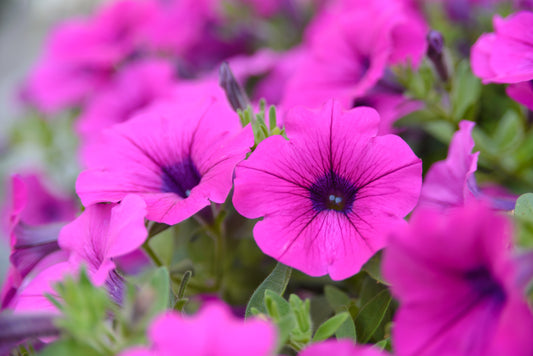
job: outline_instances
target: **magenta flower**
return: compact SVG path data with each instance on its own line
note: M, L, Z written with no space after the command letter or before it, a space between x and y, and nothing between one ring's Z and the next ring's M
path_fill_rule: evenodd
M533 13L524 11L513 14L505 19L495 16L493 20L494 23L495 33L483 34L472 47L471 58L473 72L482 79L484 83L515 83L527 81L533 79L533 35L529 30L533 21Z
M421 192L419 206L428 206L445 208L462 206L467 202L475 198L474 193L478 191L474 173L477 169L477 163L479 152L471 153L475 143L472 138L471 133L475 123L470 121L461 121L459 124L459 130L454 135L450 143L448 155L446 160L434 163L426 174Z
M475 204L452 210L447 216L438 211L423 210L413 216L408 228L396 230L392 235L384 255L383 266L384 275L390 283L393 294L399 301L400 305L396 315L392 334L394 347L397 355L530 355L533 351L533 317L525 300L524 287L517 284L517 265L511 258L509 249L511 233L510 224L502 215L497 215L483 205Z
M87 150L87 162L90 168L80 174L76 186L77 191L84 205L88 205L98 202L116 202L122 200L128 193L136 193L144 199L147 205L148 219L169 224L175 224L191 216L213 202L223 204L231 188L234 165L245 157L253 143L253 136L250 126L242 130L237 114L233 112L227 103L208 96L203 99L197 99L161 102L126 122L115 126L103 133L102 141Z
M23 89L23 99L49 115L62 109L82 105L86 99L106 85L111 79L116 67L138 51L145 41L143 34L146 27L155 14L157 3L150 1L121 0L103 8L93 18L72 20L64 23L57 27L50 37L45 53L28 79Z
M151 343L150 347L135 347L121 353L120 356L143 356L172 355L177 354L187 356L205 355L220 356L230 355L235 356L246 356L250 355L259 356L274 355L276 338L276 330L268 321L260 319L254 319L243 321L231 315L228 307L221 303L212 302L203 307L199 313L192 317L182 316L174 312L168 312L159 316L153 321L148 333Z
M506 210L513 210L517 198L500 188L488 186L478 187L474 173L477 169L477 163L479 152L472 153L474 142L471 135L475 122L461 121L459 125L459 129L454 135L450 143L448 155L444 161L434 163L430 168L425 177L420 197L419 206L444 209L463 206L467 203L476 199L485 201L495 209Z
M509 97L523 105L527 107L531 111L533 111L533 80L512 84L511 84L506 88L506 92Z
M50 193L43 185L40 176L33 174L29 175L13 175L11 181L11 199L12 205L8 213L9 219L7 230L10 240L10 267L0 295L0 310L8 305L27 275L43 269L57 262L57 257L64 255L59 252L59 246L57 242L58 234L65 222L73 219L77 211L76 202L71 198Z
M471 60L473 73L481 78L484 83L513 83L507 89L507 94L515 100L531 109L533 108L533 91L531 84L533 77L533 35L530 30L533 19L533 12L522 11L514 14L505 19L495 16L493 20L496 33L483 34L474 45L471 52Z
M383 76L386 68L389 64L406 63L408 59L413 63L419 63L425 52L426 46L426 26L421 17L403 1L372 1L353 0L342 2L321 14L307 30L307 38L308 53L288 83L286 95L282 103L287 109L295 105L319 106L331 97L339 101L345 109L353 107L353 101L367 93Z
M403 222L402 218L414 207L418 199L421 182L421 162L405 142L395 135L376 136L380 118L374 109L360 107L349 111L343 111L338 102L330 101L318 111L296 108L288 112L285 121L289 142L280 136L273 136L260 143L247 160L240 163L235 170L235 187L233 201L238 212L249 218L265 217L254 227L254 238L263 252L283 263L298 269L312 276L330 275L333 280L344 279L356 273L372 254L385 245L384 231L393 224Z
M105 284L110 294L115 301L120 302L122 295L122 281L118 274L114 271L115 267L114 259L121 256L126 255L139 248L147 238L147 232L144 222L144 218L146 213L145 204L139 196L128 195L118 204L98 204L90 206L76 219L61 230L58 241L62 251L68 254L66 258L44 269L31 279L25 283L25 287L20 289L17 296L9 307L19 311L47 309L54 310L53 306L43 297L44 293L53 293L53 283L62 280L66 275L77 272L82 264L87 266L88 275L93 283L98 286Z
M127 120L137 111L146 107L158 99L168 97L174 84L173 77L174 69L169 61L159 60L146 60L134 62L124 67L117 73L112 82L100 92L94 95L83 111L77 122L77 130L85 139L92 134L99 133L102 129Z
M385 89L377 87L366 95L354 100L353 105L354 107L361 106L366 106L371 107L377 110L380 116L380 123L378 133L380 135L396 133L398 130L392 126L396 120L410 113L421 109L423 106L422 102L412 100L400 93Z
M322 356L326 355L345 356L384 356L388 354L372 347L355 345L351 340L328 340L318 343L314 343L307 347L298 354L300 356Z
M11 207L9 207L9 220L12 227L22 220L26 224L34 226L57 222L64 222L71 221L75 217L78 210L77 204L74 198L63 193L48 189L44 177L38 174L32 173L23 175L17 174L12 176L11 181Z
M251 56L242 56L234 57L228 60L229 65L238 82L245 86L248 79L256 81L252 90L250 99L257 101L264 97L268 105L276 105L280 103L285 94L285 89L289 79L302 62L307 52L302 47L295 47L285 52L275 52L269 49L259 50Z

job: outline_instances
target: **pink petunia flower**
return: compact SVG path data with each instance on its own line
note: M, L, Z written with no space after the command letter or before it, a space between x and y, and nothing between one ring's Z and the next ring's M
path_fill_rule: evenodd
M25 83L22 93L23 99L47 114L53 114L63 109L81 105L89 97L109 83L117 66L140 50L145 41L143 30L150 23L156 12L156 2L146 1L122 0L113 3L101 9L93 18L70 20L57 27L50 37L45 53Z
M527 107L531 111L533 111L533 80L512 84L511 84L506 88L506 92L509 97L523 105Z
M376 88L376 90L372 90L366 95L354 100L353 105L354 107L365 106L374 108L380 114L380 123L378 133L380 135L395 133L398 131L393 125L396 120L414 111L419 110L424 106L421 102L409 99L401 93L381 88Z
M77 211L76 202L71 198L50 193L44 186L39 175L31 174L27 175L13 175L11 179L11 197L12 205L10 209L7 229L10 240L10 267L0 295L0 310L8 305L27 275L43 269L57 262L57 258L61 259L63 254L59 252L59 246L57 242L58 234L65 222L73 219Z
M115 77L112 83L94 96L83 111L76 124L78 132L85 138L117 123L125 121L131 117L135 112L146 107L158 99L168 97L174 84L173 75L174 69L169 61L152 59L134 62L124 67Z
M400 305L395 317L392 334L394 347L397 355L466 355L470 356L511 355L530 355L533 351L533 316L526 303L524 287L517 284L517 265L511 258L509 249L511 233L510 224L504 216L495 214L488 207L475 203L442 215L441 211L423 210L414 215L408 228L399 229L392 234L383 259L383 269L386 279L390 282L393 294L399 301Z
M374 109L361 107L348 111L343 111L339 102L330 101L318 111L296 108L288 112L285 121L289 142L280 136L273 136L260 143L247 160L240 163L235 170L235 185L233 201L238 212L249 218L265 217L254 227L254 238L262 251L283 263L298 269L312 276L330 275L335 281L354 275L373 253L385 245L384 230L397 223L403 223L402 218L416 205L421 185L421 162L405 142L395 135L376 136L380 118Z
M533 35L530 30L533 19L533 12L522 11L503 19L498 16L493 17L495 33L483 34L474 45L471 52L472 69L474 74L481 78L484 83L512 83L507 88L506 92L511 98L533 110L533 91L532 87L533 73Z
M254 319L243 321L231 315L228 307L221 303L210 302L198 314L192 317L182 316L174 312L168 312L157 317L149 328L148 336L152 344L148 347L135 347L121 353L120 356L140 356L173 355L178 354L186 356L208 355L217 356L246 356L250 355L259 356L274 355L276 336L275 327L266 320Z
M109 293L115 301L120 302L122 295L122 281L120 276L114 271L115 267L114 259L127 254L139 248L147 237L147 231L143 221L146 214L145 204L139 196L128 195L118 204L98 204L90 206L74 221L63 228L59 234L58 241L61 251L67 254L63 259L42 270L32 278L27 280L9 306L16 311L36 311L45 310L52 311L56 309L44 298L44 293L53 293L53 284L61 280L67 275L77 272L82 264L86 265L89 277L95 285L100 286L105 284Z
M49 189L43 176L36 173L31 173L27 174L16 174L11 177L11 186L9 190L11 197L11 206L6 211L9 221L10 229L20 221L22 221L26 224L34 226L57 222L64 222L71 221L75 216L78 210L77 204L74 198L64 193L54 191Z
M247 80L252 79L257 82L254 86L250 95L250 99L257 102L264 97L268 105L276 105L280 103L285 94L285 88L289 79L304 59L306 52L302 47L295 47L285 52L275 52L269 49L263 49L258 51L251 56L239 56L229 59L228 63L234 75L238 82L245 86Z
M426 45L425 37L427 28L420 15L403 1L377 1L348 0L336 2L321 14L317 18L309 27L306 34L306 41L308 53L288 83L285 97L281 103L287 108L297 105L316 107L332 97L339 101L345 109L353 107L353 101L367 93L383 76L387 65L410 62L414 64L419 63L425 53Z
M384 356L389 354L372 347L355 345L351 340L344 340L328 340L318 343L314 343L307 347L298 354L300 356L322 356L326 355L345 356Z
M187 101L181 100L161 102L126 122L115 126L104 132L101 142L93 146L92 150L87 150L87 162L90 168L80 174L75 187L84 205L107 201L117 202L130 193L139 194L147 203L148 219L169 224L175 224L193 215L212 202L223 204L231 188L233 169L240 160L244 159L253 143L253 136L250 126L242 130L237 114L231 110L228 103L209 96L197 96Z
M459 129L454 135L450 143L448 155L444 161L437 162L432 165L426 175L423 184L418 207L429 207L443 209L459 207L476 199L485 201L495 209L504 210L513 210L517 198L501 189L489 186L478 187L474 173L477 169L477 163L479 152L472 153L475 144L471 134L476 123L469 121L460 121Z
M473 46L471 52L471 60L473 73L481 78L484 83L516 83L533 80L533 35L530 30L533 19L533 12L527 12L523 11L514 14L504 19L498 16L493 18L495 32L482 35Z
M446 208L462 206L467 202L475 198L473 190L477 191L474 173L477 169L477 163L479 152L471 153L475 143L472 138L471 133L475 123L470 121L461 121L459 124L459 130L454 135L450 143L448 155L446 160L434 163L426 174L422 188L419 204L421 207L426 206Z

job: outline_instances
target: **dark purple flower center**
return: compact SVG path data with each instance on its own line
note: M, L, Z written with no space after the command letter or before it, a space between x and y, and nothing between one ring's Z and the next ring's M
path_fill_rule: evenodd
M485 267L480 267L470 271L465 274L465 277L472 287L481 297L490 299L498 305L503 305L506 299L506 294L503 288L500 283L496 280L489 270Z
M161 178L162 176L162 192L171 192L176 194L183 198L187 198L194 187L198 185L201 179L201 175L190 157L187 157L179 163L173 165L162 167Z
M313 207L316 211L333 210L345 213L351 212L355 200L357 189L351 182L343 177L338 175L331 171L319 179L309 188L310 196Z

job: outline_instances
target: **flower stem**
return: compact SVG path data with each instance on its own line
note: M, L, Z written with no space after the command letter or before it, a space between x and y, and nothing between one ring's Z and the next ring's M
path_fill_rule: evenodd
M163 262L161 260L157 255L154 250L150 247L148 240L142 245L143 250L147 253L147 254L155 265L158 267L164 266Z

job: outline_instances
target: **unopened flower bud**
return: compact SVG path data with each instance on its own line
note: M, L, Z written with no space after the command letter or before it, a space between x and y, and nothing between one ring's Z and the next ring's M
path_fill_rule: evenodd
M440 77L443 81L447 81L449 77L447 67L445 62L443 53L444 47L444 40L442 35L439 31L432 30L428 33L427 38L428 45L427 54L428 58L431 60Z
M248 107L249 103L249 99L243 89L239 84L230 69L228 63L224 62L220 65L219 76L219 83L226 93L226 95L233 109L236 111L239 109L244 110Z

